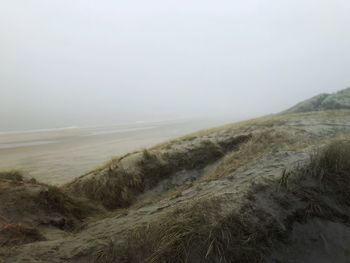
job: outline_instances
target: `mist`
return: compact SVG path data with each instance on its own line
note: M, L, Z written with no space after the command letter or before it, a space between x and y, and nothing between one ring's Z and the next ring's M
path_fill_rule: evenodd
M185 0L170 1L158 0L140 1L34 0L2 1L0 11L0 130L10 130L61 127L75 125L97 125L105 123L191 118L214 118L241 119L279 112L302 100L323 92L333 92L350 86L350 2L346 0L275 0L227 1Z

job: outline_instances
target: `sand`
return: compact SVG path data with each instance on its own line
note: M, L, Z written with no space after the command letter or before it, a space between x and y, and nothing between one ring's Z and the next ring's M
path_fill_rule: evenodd
M57 185L61 185L93 169L107 161L114 156L122 155L135 150L149 147L164 141L219 124L220 120L197 120L193 121L169 121L146 123L124 124L104 127L72 128L52 130L35 131L23 133L0 133L0 170L11 169L19 169L25 172L28 176L33 177L42 182Z
M224 127L196 134L150 149L149 153L177 156L181 160L200 156L203 162L200 167L187 167L185 162L181 162L178 170L167 175L163 180L151 187L143 189L131 204L119 209L90 218L72 232L43 232L48 240L20 245L8 251L7 247L0 249L0 263L3 256L5 262L96 262L139 262L152 255L167 257L168 261L177 262L171 255L176 255L177 248L190 241L188 248L199 243L200 255L195 248L179 258L191 255L189 262L204 262L209 254L208 262L348 262L350 242L348 225L342 220L350 218L348 206L337 194L340 190L334 187L326 191L318 178L298 176L299 168L309 164L311 152L335 138L349 138L350 126L350 115L348 111L333 113L314 113L258 120L242 124ZM92 185L106 186L106 190L113 182L124 183L115 179L118 171L128 164L129 177L131 168L138 169L137 157L145 153L135 153L105 167L77 180L70 185L82 186L81 182L93 181ZM248 133L253 133L253 139L215 160L206 158L209 148L199 152L192 149L202 149L203 142L210 140L219 144L225 141L231 145L231 138ZM220 249L220 244L229 244L224 246L224 256L228 259L235 258L252 260L221 260L221 254L215 254L211 248L214 241ZM232 169L231 162L240 156L250 161ZM63 192L80 195L78 187L65 186ZM102 191L108 195L95 195L109 198L113 201L120 200L112 192ZM164 250L153 250L163 247L162 240L181 241L177 243L167 242ZM132 180L124 184L126 191L134 185ZM100 187L95 188L83 187L88 193L94 188L95 194ZM218 177L206 177L217 171L221 172ZM175 158L167 159L171 165ZM143 131L142 137L147 133L153 130ZM269 148L266 153L261 146ZM208 231L203 232L203 223ZM159 134L166 130L163 126ZM165 262L164 259L152 262ZM151 178L154 173L147 173ZM347 188L349 181L344 181ZM203 221L202 213L207 219ZM217 225L220 231L216 234ZM163 254L168 251L174 254ZM242 247L239 251L234 247Z

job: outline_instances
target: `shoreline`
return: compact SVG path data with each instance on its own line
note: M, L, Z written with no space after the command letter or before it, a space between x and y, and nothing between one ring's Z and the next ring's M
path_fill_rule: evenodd
M96 167L116 156L155 145L199 130L226 123L221 120L213 121L178 121L164 121L155 123L151 126L149 122L139 123L134 123L129 125L121 124L110 126L101 127L81 128L63 129L47 131L5 134L0 132L0 170L18 169L41 182L57 185L61 185L75 178L92 170Z

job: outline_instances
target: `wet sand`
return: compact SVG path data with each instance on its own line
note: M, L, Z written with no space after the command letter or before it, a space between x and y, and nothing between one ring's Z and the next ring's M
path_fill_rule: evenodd
M221 123L218 121L213 121L175 121L144 123L127 124L104 127L74 128L51 130L34 131L22 133L0 133L0 169L19 169L24 171L29 176L37 179L42 182L59 185L66 183L74 178L87 172L104 163L114 156L121 155L139 149L143 148L202 129L212 127Z

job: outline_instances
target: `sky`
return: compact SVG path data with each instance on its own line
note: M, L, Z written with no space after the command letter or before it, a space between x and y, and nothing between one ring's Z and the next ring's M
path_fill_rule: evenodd
M350 0L149 0L130 0L126 1L104 0L0 0L0 130L47 128L115 122L125 122L187 118L206 118L225 117L233 119L249 118L282 111L300 101L323 92L333 92L350 86Z

